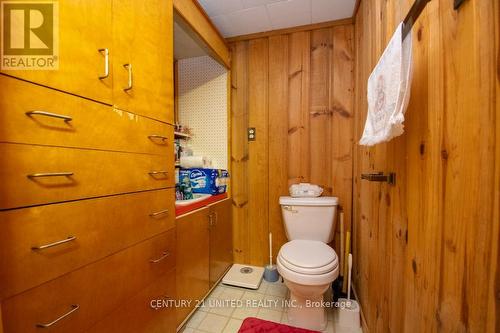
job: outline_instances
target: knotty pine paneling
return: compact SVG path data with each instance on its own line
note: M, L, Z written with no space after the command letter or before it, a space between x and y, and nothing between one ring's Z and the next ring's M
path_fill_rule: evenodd
M247 176L250 181L248 189L248 218L250 242L251 245L249 249L251 264L260 265L267 261L268 254L267 237L269 224L268 219L268 209L269 143L268 100L272 93L268 88L268 39L256 39L250 41L248 47L248 69L249 73L248 80L248 126L257 129L257 139L247 145L249 154Z
M288 195L288 188L291 184L301 182L314 182L324 187L325 195L338 196L346 215L345 222L350 223L352 196L352 159L354 84L353 26L349 24L324 29L296 32L231 43L232 57L232 168L233 210L235 262L262 265L268 262L268 232L273 231L273 253L275 257L282 244L287 241L278 200L281 195ZM248 127L256 127L256 140L249 143L246 132Z
M499 102L499 2L484 1L465 1L459 11L454 11L452 1L431 1L413 27L413 44L414 70L410 104L406 116L405 135L370 149L354 145L354 281L369 332L500 332L499 317L498 255L500 184L499 168L500 150L498 139L500 112ZM355 18L355 140L359 140L363 130L367 107L366 94L367 79L400 20L404 18L413 1L380 0L362 1ZM397 186L360 181L360 173L375 171L397 172Z

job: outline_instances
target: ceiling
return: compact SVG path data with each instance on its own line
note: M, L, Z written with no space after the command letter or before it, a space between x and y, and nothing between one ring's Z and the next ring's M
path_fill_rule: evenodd
M224 37L229 37L311 24L347 18L352 17L356 0L197 0L205 10L212 21L217 27Z

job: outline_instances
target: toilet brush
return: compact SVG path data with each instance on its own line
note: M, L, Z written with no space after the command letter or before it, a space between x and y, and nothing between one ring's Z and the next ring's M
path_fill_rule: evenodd
M339 304L338 309L338 325L343 327L358 328L360 327L360 308L358 302L350 299L351 291L351 284L352 262L352 255L350 252L348 255L348 278L347 285L348 283L347 295L347 299L343 298L338 299Z
M270 264L265 267L264 275L264 279L269 282L274 282L278 281L279 277L279 275L276 267L272 262L272 234L270 231L269 236L269 259L270 259L269 263Z

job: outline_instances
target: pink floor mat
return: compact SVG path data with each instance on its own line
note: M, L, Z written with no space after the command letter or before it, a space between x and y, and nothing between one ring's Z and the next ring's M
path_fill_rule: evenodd
M251 317L244 320L238 332L239 333L320 333L317 331L313 331L305 329L290 326L260 319Z

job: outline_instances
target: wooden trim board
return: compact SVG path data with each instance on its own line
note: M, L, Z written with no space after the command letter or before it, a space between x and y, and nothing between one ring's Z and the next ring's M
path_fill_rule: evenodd
M300 26L288 28L255 33L244 35L227 38L226 37L226 41L230 43L240 41L255 39L273 36L289 34L297 32L316 30L320 29L329 28L342 25L349 25L353 23L353 18L347 18L345 19L331 21Z
M230 55L229 50L224 39L217 29L213 24L196 0L173 0L175 21L181 25L188 33L192 32L191 37L212 56L223 65L227 68L230 68Z

